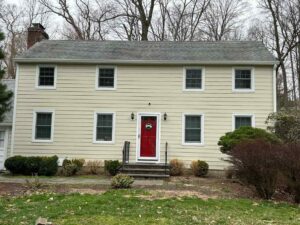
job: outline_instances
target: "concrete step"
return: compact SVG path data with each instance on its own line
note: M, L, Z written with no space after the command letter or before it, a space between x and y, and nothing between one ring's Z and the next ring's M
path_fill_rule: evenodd
M146 169L144 168L149 169L165 169L166 167L169 168L169 167L168 163L167 165L163 164L149 164L139 163L135 163L133 164L126 164L122 167L125 168L135 168Z
M132 174L128 173L127 175L135 178L155 178L160 179L169 178L170 176L171 175L161 174Z

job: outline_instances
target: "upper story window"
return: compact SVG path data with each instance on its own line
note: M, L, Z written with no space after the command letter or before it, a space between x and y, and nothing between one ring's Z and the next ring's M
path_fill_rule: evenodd
M114 141L114 126L115 114L113 113L97 113L99 112L95 113L94 138L94 143L113 143Z
M247 126L250 127L254 127L254 116L252 115L234 115L233 120L234 124L233 125L233 129L240 129L238 128L243 127Z
M35 112L34 113L34 118L33 137L33 141L38 142L51 142L53 139L53 118L54 112L52 111L37 111Z
M111 90L116 89L116 68L114 67L108 67L104 66L106 67L98 67L97 85L96 89L103 90Z
M39 68L38 69L37 84L37 88L44 89L55 89L56 87L56 66L48 65L41 65L37 67Z
M187 68L185 69L184 80L184 90L193 91L200 91L204 90L203 85L204 87L204 80L203 69L201 68Z
M253 69L249 68L236 68L234 69L233 84L233 90L236 91L245 92L249 92L254 91L254 78Z
M201 114L184 114L183 117L183 144L186 145L202 145L203 143L203 134L204 132L203 127L204 116Z

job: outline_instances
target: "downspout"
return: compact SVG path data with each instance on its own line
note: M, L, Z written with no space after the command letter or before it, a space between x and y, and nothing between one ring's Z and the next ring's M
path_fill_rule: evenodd
M277 68L276 64L274 64L273 69L273 112L277 112L277 88L276 84L277 86L276 71L276 66Z

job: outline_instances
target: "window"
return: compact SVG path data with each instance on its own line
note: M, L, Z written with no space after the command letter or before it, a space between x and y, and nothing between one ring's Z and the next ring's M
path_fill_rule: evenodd
M233 90L238 91L253 91L254 89L254 82L253 69L246 69L240 68L242 69L237 68L235 70L234 68L233 86Z
M203 70L200 68L187 68L186 70L185 68L184 85L184 90L200 91L203 90Z
M53 131L53 115L54 113L50 111L42 111L40 112L35 112L34 115L34 119L33 140L36 141L43 141L47 142L52 141Z
M94 141L96 143L113 143L114 141L114 122L115 118L114 117L114 113L95 113L95 122Z
M38 70L37 87L39 88L50 89L54 89L56 86L56 67L54 66L38 66Z
M113 67L99 67L98 70L98 74L97 87L95 88L100 89L108 90L111 89L115 89L116 85L116 69Z
M0 147L1 149L4 148L5 136L5 131L0 131Z
M234 115L234 129L239 129L241 127L248 126L253 127L254 125L254 116L250 115Z
M194 144L199 145L203 144L203 117L205 117L201 114L197 115L191 114L185 114L183 118L183 140L183 144Z

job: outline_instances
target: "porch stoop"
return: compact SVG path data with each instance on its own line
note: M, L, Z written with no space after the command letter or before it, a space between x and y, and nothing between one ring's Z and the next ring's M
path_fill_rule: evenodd
M121 169L121 172L135 178L161 178L161 179L170 177L170 169L168 164L157 164L135 163L131 163L127 164L124 164Z

